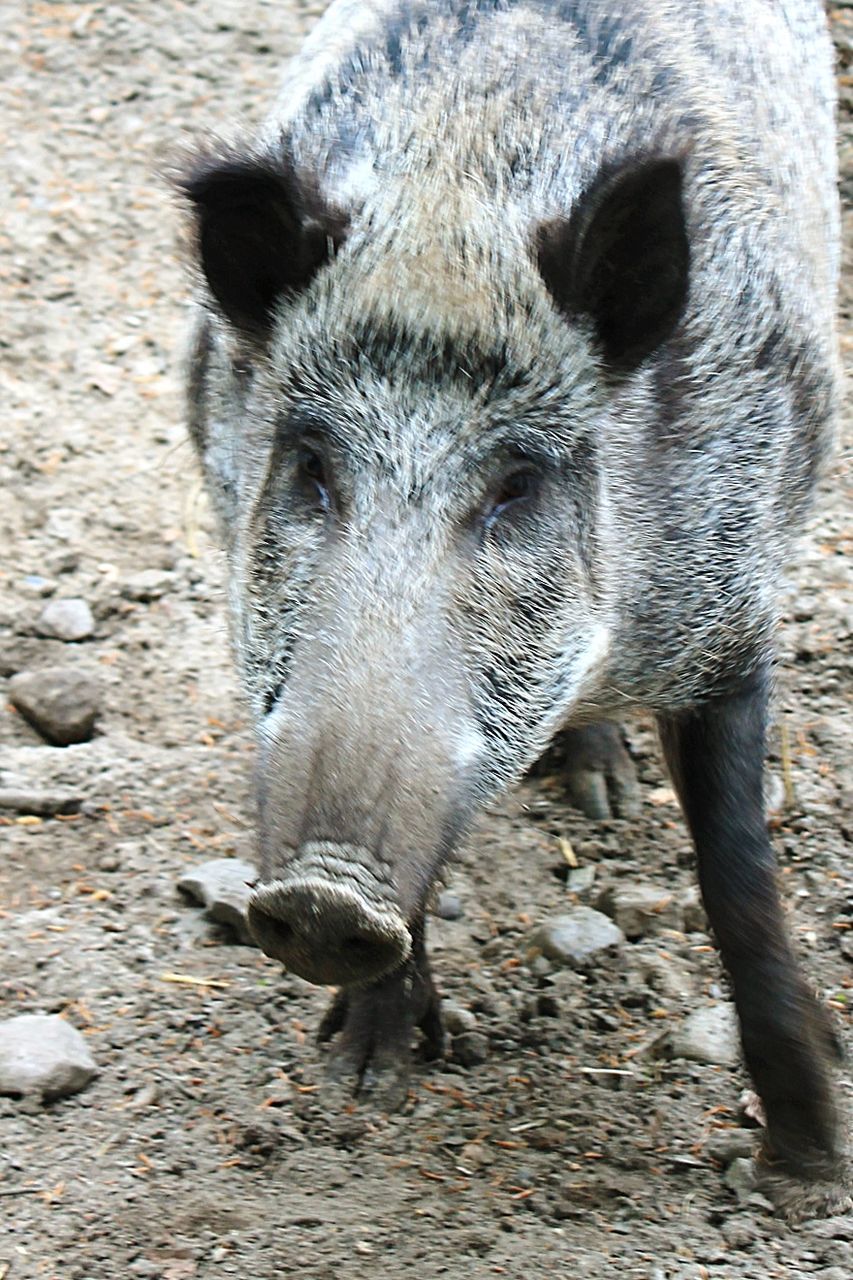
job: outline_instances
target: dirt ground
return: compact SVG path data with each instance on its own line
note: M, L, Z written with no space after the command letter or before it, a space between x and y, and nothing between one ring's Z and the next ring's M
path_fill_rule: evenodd
M60 1012L86 1035L100 1074L81 1094L53 1103L0 1097L0 1277L69 1280L303 1276L312 1280L505 1276L701 1280L853 1275L853 1215L788 1227L720 1159L747 1081L741 1068L685 1062L660 1052L669 1028L726 993L707 935L660 927L625 945L612 962L582 973L530 962L525 940L537 920L639 880L677 897L693 882L692 855L648 722L628 729L646 800L639 821L590 824L564 805L549 779L526 785L486 816L449 877L464 914L431 924L431 950L443 995L474 1015L485 1061L417 1065L409 1111L392 1118L323 1108L320 1054L312 1041L327 998L205 919L175 888L188 866L212 857L253 854L248 801L251 743L235 694L226 640L220 560L182 425L181 364L187 289L177 258L178 218L157 171L186 132L258 120L271 98L281 62L322 7L284 0L120 0L109 4L0 1L0 135L7 156L0 241L3 300L0 443L0 677L60 662L95 671L104 689L104 712L90 744L48 747L4 699L0 716L0 770L36 788L63 787L80 796L79 812L61 817L0 813L0 1014ZM853 988L850 735L853 604L841 464L825 485L791 577L771 759L775 838L795 934L806 968L845 1028ZM94 636L75 645L38 636L37 618L49 598L85 597L96 617ZM845 191L853 196L852 8L834 11L841 55L841 151ZM566 886L563 837L594 882L578 894ZM850 274L841 306L843 348L852 348Z

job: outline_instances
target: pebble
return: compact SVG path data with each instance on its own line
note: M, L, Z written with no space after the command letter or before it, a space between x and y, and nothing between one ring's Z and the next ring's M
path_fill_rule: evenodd
M450 1001L445 1001L442 1006L442 1014L444 1025L450 1035L456 1035L475 1030L477 1025L477 1018L470 1010Z
M674 894L653 883L635 882L608 889L599 899L598 906L610 916L629 939L634 939L666 929L680 930L684 921L680 904Z
M566 888L573 893L582 893L589 892L593 887L596 876L596 867L590 863L579 867L569 868L566 880Z
M95 629L95 621L90 607L84 599L75 597L52 600L41 613L36 624L36 630L40 635L68 642L76 642L90 637Z
M145 569L129 577L121 587L121 595L126 599L137 602L148 603L158 599L174 588L174 577L172 573L157 569Z
M452 1037L452 1053L455 1061L466 1067L480 1065L488 1059L488 1039L484 1034L474 1031L467 1031Z
M451 921L463 918L464 912L461 900L457 895L447 891L443 891L439 895L436 904L435 915L442 919Z
M569 911L544 922L530 935L528 944L531 951L539 952L554 963L578 967L603 956L607 952L621 945L625 940L622 930L606 915L589 907L579 906Z
M57 666L39 668L18 673L9 680L9 695L14 706L46 740L60 746L87 741L91 738L100 710L100 691L94 675L78 668Z
M80 567L80 554L76 550L64 549L53 553L48 557L47 566L52 574L62 574L75 572Z
M736 1159L751 1158L756 1149L755 1129L729 1128L715 1131L710 1136L704 1146L704 1153L726 1166L730 1165Z
M735 1194L740 1203L745 1202L754 1192L757 1179L757 1173L755 1162L749 1158L738 1158L731 1163L724 1176L724 1182Z
M707 917L698 887L693 885L682 893L680 899L680 907L682 915L682 927L685 932L705 933L708 929L708 922Z
M767 774L764 781L765 799L765 809L769 815L778 816L785 810L787 800L786 791L783 779L778 774Z
M840 1239L846 1241L853 1241L853 1214L839 1214L823 1221L816 1221L810 1224L810 1231L816 1236L823 1239Z
M13 787L0 788L0 810L10 810L17 813L45 817L80 812L84 800L82 796L74 792L58 790L38 790L27 787Z
M723 1223L721 1230L724 1239L731 1248L747 1248L760 1238L761 1230L755 1218L750 1215L742 1213L735 1213Z
M733 1066L740 1061L738 1029L734 1006L728 1003L719 1004L698 1010L690 1015L672 1035L670 1043L671 1057L683 1058L703 1063Z
M644 982L654 991L665 997L691 1004L695 1003L696 981L694 972L681 958L663 950L658 942L639 942L630 950L629 959L630 966L638 970Z
M210 861L193 868L178 881L178 888L202 904L209 919L227 925L234 930L242 943L252 946L256 944L249 930L247 920L247 906L252 892L250 885L258 879L258 872L255 866L242 859L226 858Z
M25 1014L0 1022L0 1093L20 1095L38 1094L45 1100L73 1095L83 1089L97 1073L96 1065L85 1040L79 1031L58 1015Z

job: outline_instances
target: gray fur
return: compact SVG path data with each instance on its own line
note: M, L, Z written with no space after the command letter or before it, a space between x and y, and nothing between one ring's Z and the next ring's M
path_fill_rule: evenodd
M261 825L265 879L274 878L307 840L333 840L370 849L387 864L404 912L420 911L429 883L478 803L525 771L561 725L620 715L637 705L669 713L698 703L766 660L772 646L778 582L831 440L837 381L833 312L838 264L831 53L818 0L631 0L616 7L601 0L455 3L445 0L336 0L289 69L276 107L250 154L287 161L347 229L336 251L301 292L283 296L264 340L231 324L202 286L192 385L192 430L228 546L236 646L261 743ZM586 326L560 315L536 265L536 228L566 217L607 167L655 155L681 158L691 254L689 303L673 335L634 371L610 378ZM552 461L546 497L525 529L471 525L500 476L499 446L508 439ZM334 455L344 519L294 509L288 421L308 415Z

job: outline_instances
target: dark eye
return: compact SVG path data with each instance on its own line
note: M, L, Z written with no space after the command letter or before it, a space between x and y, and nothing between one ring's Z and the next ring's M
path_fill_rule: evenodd
M536 474L530 470L522 469L508 473L502 480L499 488L493 497L486 511L485 522L487 529L509 507L532 496L536 486Z
M325 462L320 454L316 450L306 446L300 450L299 463L299 473L308 491L316 495L324 511L328 511L330 504L330 495Z

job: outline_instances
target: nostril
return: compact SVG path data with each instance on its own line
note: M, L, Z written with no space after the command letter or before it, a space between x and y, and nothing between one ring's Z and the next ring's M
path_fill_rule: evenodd
M346 885L331 884L314 877L259 886L249 903L248 914L249 927L259 945L267 954L284 962L288 969L313 982L341 984L374 980L403 963L411 950L411 937L404 919L392 904L369 899Z
M375 951L377 944L377 940L360 936L353 936L344 939L341 945L341 949L350 953L367 955ZM381 939L378 944L381 945Z

